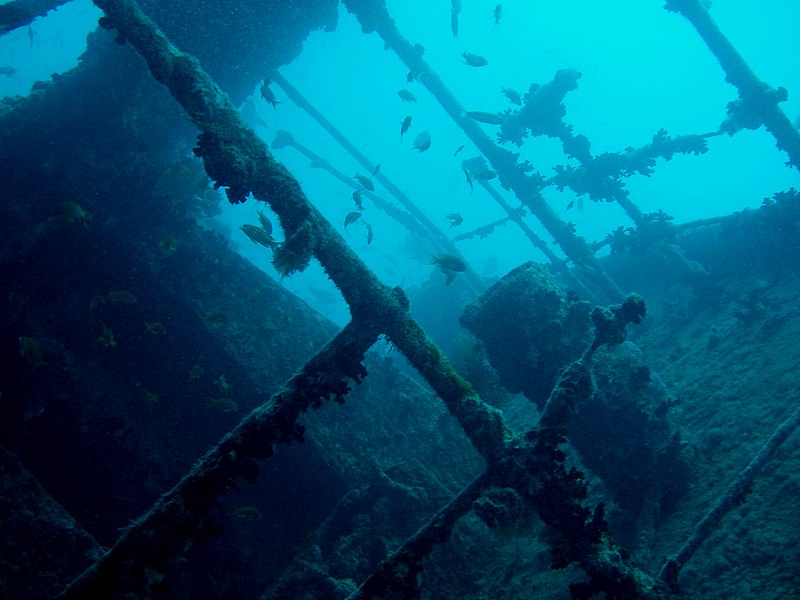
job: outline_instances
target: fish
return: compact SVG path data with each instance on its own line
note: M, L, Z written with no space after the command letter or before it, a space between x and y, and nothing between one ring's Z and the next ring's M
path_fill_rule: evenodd
M461 11L461 4L460 0L451 0L451 30L454 38L458 37L459 26L458 17Z
M374 237L373 229L371 225L371 224L365 222L365 224L367 231L367 245L370 245L375 238Z
M258 226L248 224L244 224L239 227L253 243L261 245L274 251L278 244L266 230Z
M428 264L434 265L445 271L462 272L466 271L467 265L463 259L454 255L443 254L441 255L431 255L432 262Z
M176 251L180 243L178 239L175 235L169 235L159 241L158 246L161 251L167 253L171 253Z
M462 224L464 220L462 216L458 213L453 213L446 215L446 219L450 222L450 228L456 227Z
M494 17L495 25L499 25L502 15L502 3L500 3L495 6L494 11Z
M18 338L19 350L20 356L28 362L32 367L34 371L40 366L47 366L48 364L44 359L45 352L42 345L37 339L26 336L21 336Z
M144 399L148 402L152 404L160 404L160 396L163 394L159 394L147 389L143 387L139 389L139 393L142 397Z
M454 280L458 273L466 271L467 267L466 263L460 257L445 254L443 255L432 255L432 262L428 264L437 266L446 276L446 285L450 285Z
M229 320L227 314L221 311L216 311L207 314L204 318L205 323L212 327L221 327L228 324Z
M96 343L101 346L108 348L117 346L117 342L114 335L113 331L103 323L101 322L102 329L100 336L96 339Z
M522 98L520 93L516 90L511 88L503 87L500 92L512 103L521 107L522 103Z
M117 289L113 290L110 290L108 294L108 300L115 303L126 304L134 304L138 301L136 297L130 292L126 290L122 289Z
M100 306L106 302L105 296L99 294L94 296L91 300L89 304L89 311L92 316L96 316L95 315L94 311Z
M344 222L344 229L347 230L348 226L355 222L362 216L362 212L351 212L346 215Z
M417 150L420 152L425 152L430 148L431 144L431 136L429 131L426 130L419 133L415 139L414 144L412 149Z
M417 99L415 95L409 91L405 89L400 89L397 93L402 101L412 103L416 103Z
M407 83L411 83L417 79L417 74L414 70L409 70L407 74L406 79Z
M363 211L364 209L362 197L362 194L360 190L355 190L352 195L353 200L355 204L359 211Z
M0 75L4 76L9 77L14 74L17 73L17 69L9 65L0 65Z
M268 217L261 211L257 211L258 218L262 228L267 234L272 235L273 231L273 227L272 223Z
M412 120L412 116L406 116L401 124L400 137L400 141L402 145L402 140L404 135L410 127Z
M464 174L465 172L466 179L472 194L474 191L473 179L472 176L467 168L463 168Z
M254 506L241 506L232 510L229 514L230 517L246 521L254 521L261 520L262 516L259 510Z
M278 110L276 108L277 104L282 102L278 101L274 93L269 86L269 82L265 80L265 82L260 88L260 93L262 98L273 107L274 110Z
M356 175L352 178L357 180L363 187L369 191L374 192L375 188L373 183L369 177L361 175L357 172Z
M574 200L571 200L567 205L565 210L567 210L571 209L574 205Z
M87 211L77 202L68 200L60 203L53 210L53 215L70 223L74 223L79 221L83 223L84 227L88 229L88 221L91 220L91 214Z
M497 173L487 168L482 169L482 170L472 174L473 178L477 180L484 181L488 181L493 179L497 177Z
M488 65L488 61L485 57L465 51L462 56L465 62L468 66L477 67L482 67Z
M227 394L231 389L234 386L228 382L223 372L219 377L214 380L214 383L223 394Z
M463 144L456 148L453 155L454 157L456 156L464 149L465 145Z
M225 397L221 397L219 398L209 398L209 406L212 408L221 412L229 413L230 412L235 412L239 410L237 403L233 399Z
M146 325L145 333L149 333L160 336L164 335L168 332L162 322L154 322L150 323L145 320L145 327Z
M195 381L199 379L203 376L204 372L203 367L199 364L195 364L189 371L188 376L188 380Z
M469 118L470 118L479 122L494 125L501 125L505 119L501 114L481 111L468 111L464 114Z
M371 176L376 176L379 172L381 168L381 166L380 164L376 164L371 173Z

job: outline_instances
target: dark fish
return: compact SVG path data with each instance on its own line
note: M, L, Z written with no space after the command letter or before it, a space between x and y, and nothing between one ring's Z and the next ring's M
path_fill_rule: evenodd
M412 116L406 116L401 124L400 139L402 145L402 140L404 135L410 127L412 120Z
M0 65L0 75L9 77L17 72L17 69L9 65Z
M269 83L270 82L266 81L260 88L260 93L263 99L272 106L274 110L276 110L276 106L281 102L276 99L275 93L269 88Z
M497 175L497 173L487 168L472 174L475 179L483 181L488 181L494 179Z
M459 257L452 255L439 255L437 256L432 256L432 262L428 264L437 266L446 276L446 285L450 285L458 273L466 271L466 263Z
M446 215L446 219L450 222L450 228L456 227L462 224L464 220L462 216L458 213L453 213Z
M375 191L374 185L370 178L357 173L353 178L355 179L366 189L373 192Z
M19 346L19 354L32 366L34 371L39 366L46 366L48 363L44 361L44 357L45 353L42 345L37 339L25 336L21 336L18 338Z
M133 304L137 303L137 298L130 292L126 290L122 289L109 290L108 297L109 301L116 303L123 304Z
M480 111L467 111L465 116L479 122L494 125L500 125L504 122L504 118L501 114Z
M463 144L456 148L456 149L453 155L454 157L458 155L464 148L464 146Z
M427 151L430 147L431 143L431 136L429 131L426 130L419 133L415 139L413 149L423 152Z
M410 83L418 79L418 73L412 70L409 70L406 77L407 83Z
M165 335L167 331L164 325L160 322L156 322L150 323L145 321L146 328L145 333L149 333L160 336Z
M253 243L261 245L272 250L274 250L278 244L266 230L258 226L248 224L244 224L239 227Z
M261 226L270 236L273 232L273 227L271 222L269 218L261 211L257 211L258 218L260 222Z
M381 166L380 164L376 164L371 173L372 176L375 176L380 170Z
M362 198L362 194L360 190L355 190L352 195L353 200L355 204L359 211L363 211L364 209Z
M466 64L473 67L480 67L487 66L488 62L486 58L482 56L476 54L470 53L465 51L462 55Z
M347 231L347 227L358 220L362 216L360 212L351 212L346 215L344 222L344 227Z
M474 191L473 180L471 175L468 169L464 168L463 167L464 174L465 172L466 179L472 194Z
M501 18L502 14L502 4L500 3L495 6L494 11L494 20L496 25L499 25L500 23Z
M574 205L574 200L571 200L568 204L565 210L567 210L571 209Z
M372 226L368 223L365 223L367 231L367 244L370 245L374 239L374 235Z
M417 99L414 94L407 90L401 88L397 93L401 100L405 102L416 103Z
M460 0L451 0L451 30L454 38L458 36L459 23L458 22L458 17L461 11L461 4Z
M502 87L501 92L511 103L516 105L521 106L522 102L521 94L517 91L511 88Z

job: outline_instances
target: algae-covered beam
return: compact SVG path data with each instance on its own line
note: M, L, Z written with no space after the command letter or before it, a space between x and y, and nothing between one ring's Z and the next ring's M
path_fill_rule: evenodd
M148 512L129 526L110 550L70 585L59 597L63 600L124 597L124 592L132 591L139 597L147 597L150 585L158 581L174 558L181 556L194 541L202 540L213 534L212 511L219 498L235 486L235 482L240 476L252 481L258 474L256 460L271 457L275 444L302 441L303 429L296 423L300 414L330 399L343 402L351 381L359 382L367 375L362 363L365 353L377 339L380 332L372 324L351 322L268 401L255 409L199 461L172 490L166 492Z
M508 431L499 411L485 404L452 368L448 360L411 317L407 299L401 289L393 289L381 283L333 227L308 200L297 181L282 164L275 160L262 140L247 126L234 106L194 58L177 50L133 0L94 0L107 15L101 19L101 26L116 29L121 39L129 42L144 57L155 79L164 84L201 131L195 153L203 159L206 171L218 186L224 186L231 203L243 202L251 195L268 203L279 218L285 234L285 242L274 251L273 263L281 274L286 275L304 269L315 256L349 305L353 319L374 323L401 350L458 419L477 451L490 461L501 452Z
M460 518L472 510L473 505L490 483L491 478L488 472L484 472L463 489L390 555L380 563L370 576L349 596L346 600L368 600L374 598L398 597L409 600L420 596L418 577L423 569L423 559L433 551L434 545L446 542L450 537L453 528Z
M348 600L396 597L421 598L418 577L422 570L423 559L432 551L433 545L447 541L457 520L473 509L489 527L509 526L502 515L515 514L514 505L524 502L536 510L548 528L554 568L563 568L575 561L589 575L590 581L571 585L575 598L589 598L605 592L607 598L658 600L666 596L660 585L645 573L636 568L622 550L615 546L607 534L602 506L592 511L581 504L587 490L582 474L573 469L567 472L564 453L558 448L566 439L567 427L574 411L595 392L591 372L591 358L600 345L623 343L628 323L639 323L644 315L645 307L640 297L632 294L623 304L605 308L596 308L592 316L595 326L594 341L581 358L564 369L548 400L539 423L522 439L508 444L501 458L465 488L374 570Z
M540 193L541 181L526 174L520 167L515 154L496 145L483 130L478 122L468 117L464 108L423 58L420 50L402 36L388 12L384 0L345 0L345 5L358 19L365 33L377 32L383 40L413 72L419 73L418 79L431 93L447 113L486 158L498 174L503 185L511 189L517 197L545 227L562 249L612 301L620 301L624 296L616 284L610 279L584 240L575 234L567 224L563 222L547 204Z
M37 18L45 15L51 11L68 2L70 0L13 0L13 1L0 5L0 35L5 34L15 29L29 25Z
M741 123L746 127L757 128L762 123L776 139L778 148L786 152L789 156L788 164L800 170L800 134L778 105L788 97L784 88L772 89L758 78L740 54L718 27L707 10L699 0L667 0L664 7L669 11L679 13L689 21L718 60L726 75L726 80L738 89L740 101L729 104L729 113L734 121ZM732 126L730 133L735 132L736 126Z
M678 576L682 568L691 558L699 547L709 538L725 515L744 502L756 477L773 456L780 446L800 425L800 406L798 406L775 431L746 467L729 486L726 491L698 524L689 539L679 551L665 562L659 574L660 581L676 593L678 590Z

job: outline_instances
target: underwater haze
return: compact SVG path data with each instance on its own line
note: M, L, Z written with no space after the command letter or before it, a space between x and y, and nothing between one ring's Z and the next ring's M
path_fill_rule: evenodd
M800 599L800 407L800 0L0 0L0 398L0 598L348 599L401 598L432 600ZM172 45L140 35L151 27L131 9L135 3Z
M387 3L403 35L424 47L424 58L467 110L496 113L514 107L500 91L508 87L524 94L531 83L546 84L563 68L581 73L577 89L565 95L566 123L591 140L593 154L643 146L662 128L672 136L715 132L726 117L725 108L738 94L688 21L664 10L661 1L618 0L600 3L588 0L549 2L505 1L496 23L493 2L464 2L458 18L458 36L452 35L450 3L407 0ZM355 18L340 6L337 30L310 34L299 57L280 72L389 178L402 184L402 188L436 225L454 235L502 218L506 214L479 188L472 192L459 163L479 153L419 81L407 81L408 70L376 34L363 35ZM762 129L708 139L708 152L700 156L677 154L669 161L660 158L652 176L634 175L626 181L631 199L646 213L662 210L680 223L757 207L776 190L798 185L798 170L789 168L769 133ZM432 248L412 238L367 203L363 219L344 231L344 218L353 211L352 188L336 181L290 148L275 152L299 179L308 195L388 284L412 285L427 279ZM800 4L786 0L767 0L755 6L743 0L709 1L712 17L758 75L770 85L788 90L788 100L781 105L791 119L800 118L800 73L794 59L800 52L796 23L800 21ZM87 1L77 0L0 40L0 64L12 65L17 72L0 78L0 94L24 94L35 80L71 68L100 12ZM243 108L258 133L270 144L278 131L285 130L349 176L364 170L303 111L297 108L274 83L275 108L262 99L257 87ZM575 224L577 233L590 242L600 241L616 227L632 223L616 203L593 202L550 186L542 194L560 218ZM509 223L489 241L467 240L458 247L478 273L497 277L525 259L543 260L543 256ZM237 228L254 219L251 206L229 207L213 226L226 233L245 255L274 276L267 254L252 246ZM328 302L323 311L340 324L348 319L344 302L330 303L333 288L315 267L284 284L318 306L317 289ZM558 139L528 138L518 152L544 177L552 176L555 165L574 165L576 160L565 157ZM417 134L429 130L432 139L429 151L412 150ZM486 57L488 65L476 68L464 64L464 51ZM400 123L411 116L411 127L400 144ZM396 93L402 89L412 92L417 102L403 102ZM446 215L461 214L464 222L452 229ZM549 234L534 224L533 229L549 242ZM493 138L497 125L482 125ZM376 243L367 243L369 222ZM452 155L463 144L459 157Z

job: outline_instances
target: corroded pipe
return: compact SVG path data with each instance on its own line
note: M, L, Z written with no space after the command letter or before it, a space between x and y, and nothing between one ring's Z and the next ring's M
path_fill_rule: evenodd
M26 26L33 22L38 17L44 16L51 11L68 2L70 0L16 0L0 5L0 35L3 35L18 28Z
M698 0L667 0L664 7L669 11L679 13L689 21L718 60L726 75L726 79L738 89L742 104L740 108L765 126L776 139L778 148L790 155L787 164L800 170L800 133L792 124L790 120L779 106L779 102L785 100L786 91L781 88L774 90L759 79L733 45L716 25L709 12Z

